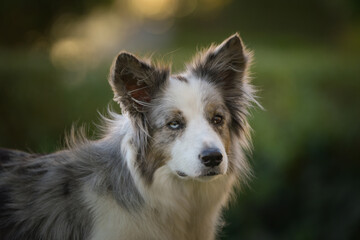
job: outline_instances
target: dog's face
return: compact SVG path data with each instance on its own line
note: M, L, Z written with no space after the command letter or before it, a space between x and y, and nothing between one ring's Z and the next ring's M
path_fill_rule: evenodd
M203 80L192 74L170 77L161 97L154 101L155 104L150 112L150 119L153 125L154 132L153 137L153 142L157 148L161 148L167 152L168 160L165 164L175 173L182 178L191 177L189 178L209 179L214 176L225 174L228 168L228 158L227 154L229 150L230 137L229 128L230 115L224 103L224 100L217 88L207 81Z
M187 71L177 75L170 75L169 70L156 67L140 60L128 53L120 53L114 62L109 81L114 91L116 100L121 104L123 111L127 111L132 119L136 133L134 139L135 149L138 149L137 162L139 168L146 179L150 181L155 171L161 167L167 167L172 173L180 178L192 178L202 180L209 180L226 174L234 170L234 146L240 146L233 141L240 141L242 135L247 127L246 116L251 89L247 82L245 75L249 54L245 51L237 33L226 40L218 46L213 46L205 52L196 57L194 62L187 67Z

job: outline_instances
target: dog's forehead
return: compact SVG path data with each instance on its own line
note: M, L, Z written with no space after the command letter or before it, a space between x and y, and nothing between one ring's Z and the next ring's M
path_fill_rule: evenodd
M174 76L170 77L168 85L164 95L164 100L169 104L171 108L176 108L182 112L186 117L190 117L196 115L204 113L205 107L209 104L221 104L222 100L221 93L217 91L216 87L204 79L200 79L192 75L188 74L186 75L182 75Z

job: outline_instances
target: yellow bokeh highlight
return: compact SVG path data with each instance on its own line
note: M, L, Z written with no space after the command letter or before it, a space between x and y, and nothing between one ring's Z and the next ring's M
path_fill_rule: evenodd
M50 57L54 65L62 67L68 70L77 70L82 65L81 63L87 60L90 55L90 49L85 47L84 42L80 40L72 38L65 38L67 39L62 39L56 42L51 49L50 53Z
M128 3L131 10L137 15L143 17L155 19L165 19L170 17L174 15L178 6L178 0L129 0Z

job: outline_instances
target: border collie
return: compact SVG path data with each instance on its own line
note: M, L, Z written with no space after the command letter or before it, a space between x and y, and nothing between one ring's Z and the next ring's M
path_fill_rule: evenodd
M226 205L237 183L244 184L252 173L245 156L251 145L250 128L247 119L251 105L256 102L248 74L251 55L244 47L238 34L234 34L219 45L213 45L208 49L198 54L182 73L171 75L169 68L152 64L126 52L121 52L114 60L109 76L109 82L114 93L114 100L121 105L122 115L110 112L111 118L106 119L106 130L101 139L94 141L89 140L77 141L67 149L46 155L31 154L15 150L0 149L0 239L21 240L28 239L45 240L86 239L95 240L168 239L205 240L214 239L222 225L221 212Z

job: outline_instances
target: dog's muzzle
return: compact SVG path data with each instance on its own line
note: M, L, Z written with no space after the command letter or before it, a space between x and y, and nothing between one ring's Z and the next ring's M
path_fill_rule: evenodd
M222 174L219 166L223 160L223 156L221 152L218 148L208 148L204 150L198 156L199 159L203 165L204 166L202 170L200 175L197 177L209 177L216 176L220 174ZM177 175L180 177L184 178L188 176L185 172L180 171L176 171Z

